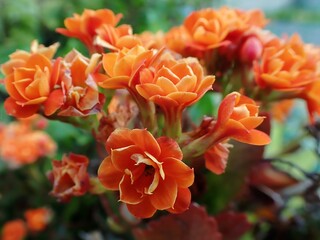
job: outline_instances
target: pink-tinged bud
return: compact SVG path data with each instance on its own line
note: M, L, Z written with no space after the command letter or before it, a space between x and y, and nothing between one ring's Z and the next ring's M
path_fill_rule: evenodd
M259 59L261 57L263 50L263 46L261 42L258 38L254 36L251 36L247 38L243 43L240 50L240 58L241 62L247 63L251 63L255 60Z

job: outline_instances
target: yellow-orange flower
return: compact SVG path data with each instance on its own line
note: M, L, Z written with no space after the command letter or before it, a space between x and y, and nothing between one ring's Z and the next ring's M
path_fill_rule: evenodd
M97 84L94 80L92 76L99 59L99 54L93 54L90 60L83 56L82 54L75 50L73 50L66 55L62 61L64 73L61 78L62 86L64 93L64 103L58 111L58 115L63 116L85 116L98 113L104 100L103 95L99 93Z
M296 34L286 41L278 38L273 38L270 42L266 43L262 58L261 63L255 65L255 71L256 81L260 87L269 88L276 90L282 90L289 91L300 90L307 85L318 79L319 71L319 50L303 43L298 35Z
M84 43L91 52L100 52L101 49L97 48L94 44L95 37L97 36L97 29L104 25L108 26L108 27L113 29L117 25L123 15L119 14L115 15L113 11L106 9L95 10L85 9L81 15L75 13L73 17L66 18L64 22L66 28L57 28L56 31L66 36L71 37L77 38Z
M69 155L63 155L62 161L54 160L52 161L53 169L48 175L49 180L53 183L53 190L49 193L56 197L61 201L68 201L71 197L84 195L88 191L89 187L89 177L87 169L89 162L87 156L70 153Z
M157 210L165 210L176 213L185 211L189 206L191 198L190 192L188 188L193 183L194 177L193 170L182 162L182 153L177 143L172 139L166 137L162 137L155 139L147 130L139 129L116 129L110 136L106 143L106 148L110 155L104 159L99 168L98 173L99 180L107 189L120 191L120 201L126 203L129 211L137 217L146 218L151 217Z
M32 232L39 232L45 229L48 223L50 222L52 214L50 210L47 208L41 207L43 208L29 209L24 213L28 230Z
M27 230L24 221L19 219L15 219L17 220L12 220L8 222L5 223L2 228L1 240L22 240L26 237L27 233Z
M52 60L51 58L57 47L57 45L53 45L48 48L35 45L32 49L31 53L24 52L19 50L12 54L11 59L6 63L2 65L2 70L5 75L4 81L6 89L10 96L6 100L4 106L8 114L18 117L28 117L43 109L45 115L51 115L60 107L62 103L61 101L62 93L60 89L54 89L56 84L59 84L60 66L60 59Z

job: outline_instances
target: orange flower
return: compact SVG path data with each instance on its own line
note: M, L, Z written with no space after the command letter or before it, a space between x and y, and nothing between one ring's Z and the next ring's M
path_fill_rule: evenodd
M185 27L188 31L192 39L190 43L189 42L189 47L197 49L201 51L218 47L226 43L225 41L228 35L235 31L239 31L241 32L247 30L252 26L256 26L260 27L265 25L267 21L264 17L261 11L254 10L245 12L243 11L231 9L227 7L223 7L217 10L209 8L193 12L185 19L184 24Z
M273 103L271 110L270 109L273 118L283 123L287 118L294 105L294 100L292 99L285 99L287 100L280 101Z
M15 219L17 220L12 220L8 222L6 222L2 228L2 235L1 240L22 240L26 237L27 233L27 230L24 221L19 219Z
M224 172L227 165L227 162L229 154L229 148L233 146L232 145L225 142L223 143L218 143L214 145L207 150L204 155L205 161L205 167L212 172L216 174L221 174Z
M2 65L2 70L5 75L5 79L4 80L6 89L10 96L6 100L4 106L8 114L18 117L27 117L34 114L43 108L45 115L52 115L61 105L62 92L59 89L55 90L55 85L59 83L60 59L53 61L50 59L56 50L57 45L53 45L48 48L36 45L31 48L32 52L28 53L20 50L11 55L11 59L6 63Z
M301 40L299 36L296 34L289 39L283 42L281 39L274 38L266 44L262 57L261 64L255 63L255 75L257 84L263 88L267 87L276 90L292 91L299 90L314 81L317 80L319 72L318 66L319 60L319 49L304 44Z
M224 139L232 138L238 141L250 144L257 145L265 145L269 143L270 139L268 135L261 131L254 129L257 127L264 121L264 117L258 116L259 108L255 102L255 101L241 94L236 92L232 92L225 97L221 103L219 107L218 112L217 121L212 131L216 137L216 141L218 140L220 141Z
M133 35L132 34L132 30L131 26L127 25L122 25L116 28L110 25L104 24L101 27L96 30L97 34L97 36L95 40L95 44L103 47L110 50L115 51L120 50L123 48L132 48L137 45L141 45L142 44L139 38Z
M172 28L166 33L165 37L165 41L166 45L169 49L178 53L184 56L187 56L188 54L186 51L186 44L189 42L191 42L191 37L185 26L181 25L183 26L177 26Z
M75 13L73 17L66 18L64 22L66 28L57 28L56 30L57 32L66 36L71 37L77 38L81 41L86 45L90 52L102 52L102 49L94 45L94 40L97 35L97 29L104 25L105 25L109 28L113 29L117 25L123 15L119 14L115 15L112 11L108 9L104 9L96 10L85 9L81 15ZM112 34L109 38L112 38Z
M320 88L320 80L318 80L306 86L298 95L298 97L303 99L306 101L309 114L309 118L311 123L314 123L317 115L319 116L320 114L320 94L319 96Z
M32 232L38 232L44 230L48 223L50 222L52 214L50 210L46 208L42 207L43 208L31 209L27 210L24 214L26 221L28 230Z
M7 163L10 168L15 168L19 167L23 165L32 163L36 161L41 157L49 156L54 154L56 150L56 143L52 140L50 136L43 131L39 130L35 130L31 128L32 126L30 122L18 121L20 122L13 122L7 125L0 125L0 158Z
M64 155L61 161L56 160L52 161L53 169L48 175L49 180L53 183L53 190L49 193L56 197L61 201L65 202L69 200L73 196L79 196L84 195L87 191L89 187L89 176L87 172L87 169L89 162L88 158L86 156L70 153L68 156Z
M138 37L141 41L141 45L145 47L147 49L161 49L165 44L164 33L161 31L154 33L147 31L145 31L138 35Z
M115 89L128 88L136 84L136 77L141 67L145 66L149 66L154 60L156 56L157 51L148 50L143 47L138 45L131 49L127 49L125 48L118 52L112 53L103 54L103 60L102 58L103 67L106 73L107 74L95 74L95 79L99 84L103 88L111 89Z
M166 210L175 213L183 212L189 207L191 196L188 186L192 185L194 179L193 170L182 162L182 153L177 143L173 140L166 137L162 137L155 139L147 130L137 129L116 129L110 136L106 144L106 148L110 155L104 159L99 168L98 173L99 180L107 189L120 191L120 201L126 203L129 211L137 217L146 218L151 217L157 210Z
M212 76L204 76L202 68L197 59L193 58L188 58L175 61L169 61L159 64L160 68L155 70L147 68L141 71L140 76L140 83L136 87L139 94L147 100L154 102L160 106L164 112L166 123L165 129L166 135L174 138L179 137L181 129L181 115L184 108L191 105L200 99L208 90L212 89L212 85L216 77Z
M96 83L93 79L91 75L95 70L99 57L98 53L93 55L90 60L84 57L82 54L75 50L73 50L66 55L62 62L64 67L63 68L64 75L61 77L62 85L65 97L64 104L59 110L58 115L63 116L85 116L98 113L104 100L103 95L99 94L98 87Z
M154 72L150 69L144 69L140 76L140 83L136 87L137 90L143 97L156 103L165 109L171 107L184 108L191 105L200 99L207 91L211 89L215 79L214 76L204 76L202 68L197 59L193 58L188 58L175 61L170 61L169 64L160 64L161 68Z
M258 127L265 118L258 116L258 108L259 108L253 100L236 92L232 92L225 97L220 104L216 121L209 117L205 118L199 128L190 134L190 139L184 145L183 149L184 156L188 159L196 159L204 154L205 164L208 169L217 174L223 173L227 163L227 159L230 145L226 144L229 139L233 139L245 143L255 145L267 145L270 141L270 137L265 133L254 128Z

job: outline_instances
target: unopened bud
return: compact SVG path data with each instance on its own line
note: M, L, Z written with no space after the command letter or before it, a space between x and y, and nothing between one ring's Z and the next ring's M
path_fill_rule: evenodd
M240 50L240 58L241 62L247 63L251 63L255 60L259 59L261 57L263 50L263 46L261 42L257 37L253 36L249 37L243 42L243 43Z

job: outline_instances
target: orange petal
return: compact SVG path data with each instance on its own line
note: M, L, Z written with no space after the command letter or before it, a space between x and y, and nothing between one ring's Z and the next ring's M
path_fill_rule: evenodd
M132 139L135 143L135 145L139 146L140 149L146 152L147 152L156 158L160 155L161 151L160 147L158 143L151 133L144 129L133 129L130 133L131 140Z
M116 62L118 55L117 53L106 53L108 54L104 54L102 59L103 67L107 74L108 75L111 77L115 76L114 75L114 66Z
M37 112L39 108L39 105L27 105L22 107L21 105L17 105L15 100L12 98L10 97L6 99L4 103L4 107L7 113L8 114L15 117L21 118L25 118L31 116Z
M135 144L133 140L130 137L130 131L132 130L125 128L116 128L109 137L106 143L106 149L110 154L111 150L111 149L115 149L129 146Z
M136 89L141 96L148 100L151 97L157 95L161 95L161 96L165 95L165 93L161 88L161 87L155 84L151 83L144 83L146 84L141 84L136 86Z
M131 204L127 204L127 207L130 212L136 217L141 218L148 218L152 217L155 213L157 209L153 206L148 198L144 198L143 201L138 204L133 205Z
M190 75L183 77L176 85L176 86L180 92L194 92L194 90L196 86L197 80L196 76L188 76Z
M263 122L264 118L262 117L246 117L248 118L244 118L238 121L241 123L249 130L255 128L261 124Z
M118 76L116 77L108 78L101 82L101 81L97 84L103 88L112 89L118 89L125 88L127 87L129 83L130 77L126 76Z
M132 182L131 184L131 180L130 176L125 174L122 179L119 186L120 194L120 201L130 204L137 204L141 202L142 202L143 198L142 199L143 195L142 194L137 192L136 188L134 188Z
M63 93L61 89L56 89L49 94L48 98L44 103L44 114L47 116L49 116L55 113L64 103L64 97Z
M120 182L123 176L123 173L119 171L113 166L110 156L109 156L103 160L98 170L98 177L100 181L107 189L112 190L118 190Z
M167 209L173 207L177 197L177 184L173 178L166 176L167 177L163 180L160 179L158 186L155 190L153 194L149 197L152 204L156 209L162 210Z
M236 134L233 136L231 137L234 139L241 142L254 145L265 145L270 143L271 141L270 137L265 133L261 131L255 129L251 129L248 133L241 132L243 133Z
M226 167L229 154L229 152L228 148L221 143L217 143L219 144L216 144L212 147L207 150L204 155L205 161L205 165L207 169L216 174L222 174L225 170Z
M232 113L236 103L236 99L238 98L240 94L235 92L228 94L222 101L220 104L218 111L217 122L217 124L222 125L226 124L230 117Z
M163 77L159 77L156 82L157 86L158 86L163 90L164 94L165 95L166 95L172 92L177 92L178 90L174 84L167 78Z
M193 184L194 180L194 173L193 169L192 169L183 162L174 158L170 157L163 159L163 169L166 175L166 176L170 176L175 179L176 182L179 187L181 187L185 188L189 187Z
M136 162L131 158L133 154L143 154L143 152L140 147L141 146L132 145L128 145L130 146L123 147L121 148L111 149L111 159L114 166L117 170L124 172L126 168L127 169L131 170L133 169Z
M191 200L191 193L189 189L187 188L178 188L178 191L176 201L173 207L166 210L172 213L181 213L185 211L189 208Z
M192 92L174 92L167 95L168 98L172 99L180 104L184 104L189 105L197 98L197 94Z
M161 151L161 153L159 157L157 158L162 159L167 157L171 157L180 160L182 160L183 156L182 152L177 142L170 138L164 136L156 139L160 147Z

